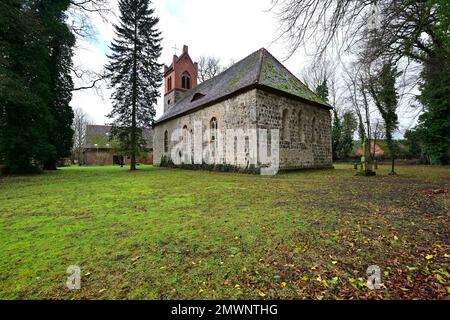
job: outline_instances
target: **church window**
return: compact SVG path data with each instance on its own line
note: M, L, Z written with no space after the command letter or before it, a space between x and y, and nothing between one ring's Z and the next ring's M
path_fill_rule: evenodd
M170 76L167 81L167 91L171 91L172 89L172 79Z
M215 151L217 147L217 135L218 127L217 120L214 116L210 121L210 139L212 151L212 155L215 156Z
M167 153L168 151L169 146L168 145L168 131L166 130L164 134L164 152Z
M214 116L210 121L210 138L211 142L215 142L217 138L217 128L218 128L217 124L217 120Z
M190 89L191 87L191 78L189 74L190 73L184 72L182 75L182 88L185 89Z
M288 109L284 109L282 115L282 124L281 137L283 141L288 141L289 139L289 113Z
M187 126L186 124L183 128L183 143L185 143L185 145L188 141L189 135L188 137L189 133Z
M182 142L183 147L186 157L189 153L189 147L190 149L189 142L189 131L187 126L186 124L183 128L183 131ZM186 158L185 161L187 160Z

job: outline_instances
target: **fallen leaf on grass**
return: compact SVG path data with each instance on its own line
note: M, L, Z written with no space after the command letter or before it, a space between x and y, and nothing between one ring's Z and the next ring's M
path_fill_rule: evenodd
M437 279L439 283L444 284L446 283L445 279L439 274L435 274L436 281Z

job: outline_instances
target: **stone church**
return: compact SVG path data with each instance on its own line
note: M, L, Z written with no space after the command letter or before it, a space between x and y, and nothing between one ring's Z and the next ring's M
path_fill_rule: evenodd
M171 65L164 67L164 114L155 122L153 146L155 166L161 164L161 159L170 159L172 155L171 151L178 142L172 139L172 132L182 129L188 135L193 133L195 123L200 123L203 131L209 133L209 141L203 143L214 143L218 139L226 139L225 134L219 137L215 132L227 132L227 129L279 129L279 150L277 155L280 170L311 168L328 168L332 166L331 136L331 106L310 90L285 67L264 48L256 51L213 78L197 84L198 65L189 56L188 47L184 46L181 56L174 55ZM236 147L233 152L244 152L241 157L237 156L228 161L227 165L242 167L248 166L248 152L247 147L240 148ZM256 166L261 165L259 157L256 162Z

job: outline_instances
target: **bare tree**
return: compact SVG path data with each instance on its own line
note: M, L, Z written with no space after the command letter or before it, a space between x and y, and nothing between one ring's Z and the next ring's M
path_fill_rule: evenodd
M216 57L212 56L201 56L198 61L198 78L199 82L203 82L212 78L219 74L223 69L222 65L221 67L220 59Z
M272 0L272 9L276 14L280 23L280 34L279 38L283 38L288 41L289 45L288 58L300 47L305 47L309 44L313 43L316 47L316 54L322 55L330 45L345 44L349 46L354 43L359 34L357 31L365 26L367 21L373 14L372 7L378 2L375 0L344 0L340 1L330 0Z
M358 120L358 132L361 142L365 159L365 169L364 173L367 175L372 175L373 173L372 167L374 158L374 154L371 152L370 143L373 139L372 114L374 111L371 105L370 96L366 85L367 79L366 70L362 69L361 65L354 64L352 69L345 69L346 76L345 81L347 88L347 94L348 92L347 100L354 110Z
M321 58L316 60L311 64L305 68L300 72L300 77L303 81L305 85L307 85L309 89L317 93L317 88L322 85L326 82L328 91L328 102L335 108L341 111L343 104L343 88L338 81L337 72L338 67L337 63L325 58Z
M72 91L77 91L89 89L94 89L99 96L102 91L102 82L107 79L106 73L104 71L100 72L89 70L85 70L80 67L74 67L72 70L73 75L83 83L87 83L73 88Z
M104 22L108 22L108 16L112 11L110 5L110 1L106 0L70 0L69 15L71 17L70 22L70 26L72 30L77 36L85 38L93 36L95 32L91 20L91 14L98 14Z
M69 17L68 23L73 33L76 35L77 39L84 38L92 38L95 34L94 24L92 20L92 15L97 15L106 23L110 14L112 14L112 10L110 5L110 1L106 0L70 0L70 4L71 4L67 13ZM86 70L79 66L75 66L71 68L73 76L79 80L82 84L73 88L73 91L77 91L89 89L94 89L97 94L101 94L101 82L106 79L104 72L97 72L90 70Z
M378 55L400 58L406 56L422 62L432 56L436 50L442 49L444 45L437 35L434 26L439 23L436 6L426 0L409 1L397 0L272 0L272 9L275 13L280 23L280 38L285 38L289 44L289 57L300 47L305 47L312 44L316 47L315 54L322 56L331 45L345 50L356 45L359 41L367 39L367 33L376 33L381 45L375 46Z
M301 74L301 78L306 85L314 92L318 86L322 85L324 81L329 82L334 77L334 73L335 69L331 65L329 60L322 58L317 60L310 64L300 72Z
M371 151L372 155L372 156L375 160L376 156L376 147L377 141L384 139L384 123L382 119L378 118L371 122L374 123L372 133L373 131L373 143Z
M72 154L73 159L77 160L78 164L81 165L83 164L83 152L86 142L86 129L87 125L91 124L91 120L87 113L85 113L82 109L78 108L74 110L74 118L72 128L74 131Z

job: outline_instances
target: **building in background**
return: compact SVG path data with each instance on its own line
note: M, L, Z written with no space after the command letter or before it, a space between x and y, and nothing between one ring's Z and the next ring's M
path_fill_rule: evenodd
M117 150L117 144L115 141L111 141L110 134L111 127L103 125L87 125L86 130L86 139L83 154L83 165L93 166L94 165L113 165L130 164L130 158L121 154L119 150ZM138 162L144 164L153 164L153 129L144 129L143 136L147 144L144 153L138 157Z

